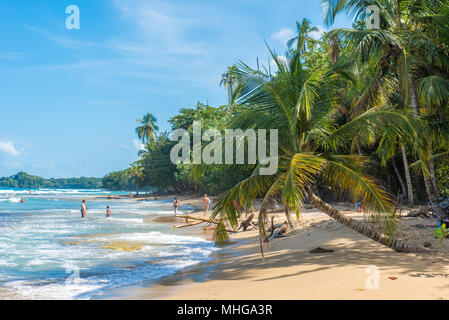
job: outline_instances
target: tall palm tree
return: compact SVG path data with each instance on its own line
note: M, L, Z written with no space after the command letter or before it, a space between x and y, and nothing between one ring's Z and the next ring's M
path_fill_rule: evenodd
M154 115L150 113L146 113L143 117L143 118L137 120L137 123L142 124L136 128L136 132L140 140L141 140L143 144L148 143L154 144L157 136L157 132L159 129L157 125L157 119Z
M313 39L308 35L312 32L317 32L320 30L316 27L311 27L311 21L305 18L304 18L301 24L297 21L296 23L297 31L297 36L294 37L288 40L287 43L288 48L291 49L294 43L296 42L296 51L301 54L305 52L307 48L308 43Z
M237 226L238 214L232 201L237 201L241 207L249 207L256 197L262 196L263 200L259 214L259 222L261 237L266 238L267 209L275 199L280 198L285 207L291 208L299 216L305 199L322 212L359 233L398 251L425 251L425 249L409 246L393 238L396 228L396 217L392 209L392 198L379 183L365 173L365 169L369 164L369 159L363 156L347 154L355 138L360 146L372 145L374 136L380 137L385 127L400 133L413 131L409 114L389 109L371 109L352 119L342 126L338 126L334 117L336 110L334 101L335 83L348 76L347 72L352 61L341 57L327 70L306 70L301 62L300 55L297 51L285 63L272 54L273 58L278 66L278 71L274 79L242 64L239 65L243 88L240 92L239 103L246 107L232 122L233 128L250 129L277 129L279 134L279 167L277 173L271 176L259 175L260 166L255 167L252 175L239 183L222 195L214 208L213 218L218 218L220 222L215 232L216 241L224 241L228 238L224 227L227 221L233 228ZM321 199L315 191L318 180L323 181L337 193L349 195L354 201L362 201L367 207L371 218L382 231L372 228L361 222L346 216Z
M143 171L143 167L136 162L133 162L127 170L127 174L128 178L132 178L134 181L135 182L137 195L139 195L139 184L142 180L144 176Z

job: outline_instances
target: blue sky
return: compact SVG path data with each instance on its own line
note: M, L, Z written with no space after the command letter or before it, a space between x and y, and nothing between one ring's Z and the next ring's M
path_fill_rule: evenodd
M112 171L126 168L129 163L137 159L137 149L135 132L136 119L148 111L158 118L160 129L170 129L167 120L176 114L180 108L193 106L199 101L217 106L226 102L225 88L219 86L221 75L227 67L240 59L254 66L257 56L262 61L268 61L268 54L264 41L281 53L285 51L285 41L294 34L295 21L306 17L323 30L323 18L320 0L229 0L225 1L203 0L164 1L140 0L20 0L14 1L0 0L0 26L1 30L0 71L0 176L7 176L22 170L45 177L102 176ZM80 30L67 30L65 22L68 16L65 12L67 5L77 5L80 10ZM341 17L334 26L348 26L347 22Z

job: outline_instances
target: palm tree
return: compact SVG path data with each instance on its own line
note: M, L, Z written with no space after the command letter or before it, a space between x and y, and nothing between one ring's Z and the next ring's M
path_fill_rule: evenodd
M222 84L226 90L227 89L228 100L228 104L229 106L232 104L233 90L234 87L238 81L238 76L236 72L237 68L234 64L233 66L229 66L227 72L223 73L222 76L220 83L220 87Z
M304 53L307 49L307 46L309 42L313 40L309 35L309 33L313 32L317 32L320 30L316 27L311 27L311 23L309 19L304 18L301 24L297 21L296 23L297 31L298 35L287 41L287 45L290 50L291 48L296 41L296 52L300 53L300 54Z
M434 77L436 72L439 76L438 83L440 95L434 99L441 100L443 93L441 89L449 90L449 84L442 79L449 76L449 57L446 45L447 37L439 34L447 34L449 17L448 9L449 4L448 0L342 0L321 0L326 7L325 20L326 25L331 25L338 14L343 13L359 22L367 17L366 9L368 5L374 5L379 9L380 17L380 29L335 29L327 35L327 39L345 39L356 56L363 62L375 60L378 66L378 71L374 79L373 84L360 99L361 104L365 103L375 96L381 83L386 80L392 80L397 81L401 95L400 100L403 107L412 109L416 117L420 117L423 106L419 99L418 85L421 89L429 88L428 83L422 75L427 73L429 77ZM421 168L426 188L432 207L438 216L447 217L446 213L438 206L438 194L432 161L433 145L425 135L420 137L423 141L418 152L421 162ZM401 145L405 169L408 176L405 145Z
M139 184L142 180L144 176L143 171L143 167L141 166L136 162L133 162L127 170L127 174L128 178L132 178L135 182L137 195L139 195Z
M140 140L145 144L145 143L149 143L154 144L157 136L157 132L159 129L157 125L157 121L156 117L152 114L150 113L146 113L143 117L142 119L138 119L137 122L138 123L143 125L136 127L136 132Z
M396 217L392 209L392 198L379 183L365 173L370 160L364 156L347 154L354 139L361 146L373 145L373 136L380 137L384 128L389 128L399 134L413 131L409 114L389 109L370 109L339 127L335 119L335 84L344 77L349 77L347 72L352 61L341 57L327 70L306 70L302 64L299 51L290 55L287 64L271 54L278 67L278 72L274 78L260 73L243 64L239 64L242 85L245 89L239 92L239 103L246 107L232 122L233 128L250 129L277 129L279 134L279 165L278 172L271 176L259 175L260 166L255 167L252 175L239 183L222 195L215 206L212 218L218 218L220 222L215 232L215 241L225 241L227 237L225 226L227 222L233 227L237 226L238 214L233 204L234 199L242 207L249 207L256 197L262 196L263 200L259 214L259 228L262 239L266 236L267 209L275 199L280 198L285 207L292 208L298 219L306 197L313 206L339 222L368 237L398 251L424 251L425 249L409 246L393 238L396 228ZM372 220L381 231L344 215L321 199L316 192L318 180L323 181L337 193L348 195L354 201L362 201L368 209Z

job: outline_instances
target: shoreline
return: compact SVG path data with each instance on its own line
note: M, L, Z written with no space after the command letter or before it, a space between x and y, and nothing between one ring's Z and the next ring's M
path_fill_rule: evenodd
M210 261L201 263L156 280L116 289L93 299L184 300L203 300L207 299L238 300L250 299L271 300L284 299L288 300L307 299L331 300L336 299L425 299L436 300L449 299L449 287L444 285L449 278L449 245L446 241L440 245L438 239L433 239L433 229L421 227L433 219L415 218L405 218L400 219L403 230L399 238L416 242L430 241L435 252L431 254L399 253L362 236L314 209L305 210L301 221L287 237L273 240L264 249L265 258L261 257L258 233L254 230L230 234L232 244L213 254ZM374 269L380 284L378 289L370 289L367 282ZM211 236L199 225L188 228L207 238ZM332 253L309 253L317 247L334 250ZM181 203L193 205L202 199L182 199ZM282 212L275 213L276 221L281 221L285 218ZM363 214L346 212L354 218L363 219ZM339 209L347 210L352 208L343 206Z

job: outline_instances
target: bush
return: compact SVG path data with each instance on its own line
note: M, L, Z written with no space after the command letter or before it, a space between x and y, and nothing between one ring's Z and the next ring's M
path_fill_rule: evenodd
M445 165L447 166L443 166L436 170L438 188L441 195L445 197L449 197L449 165Z

